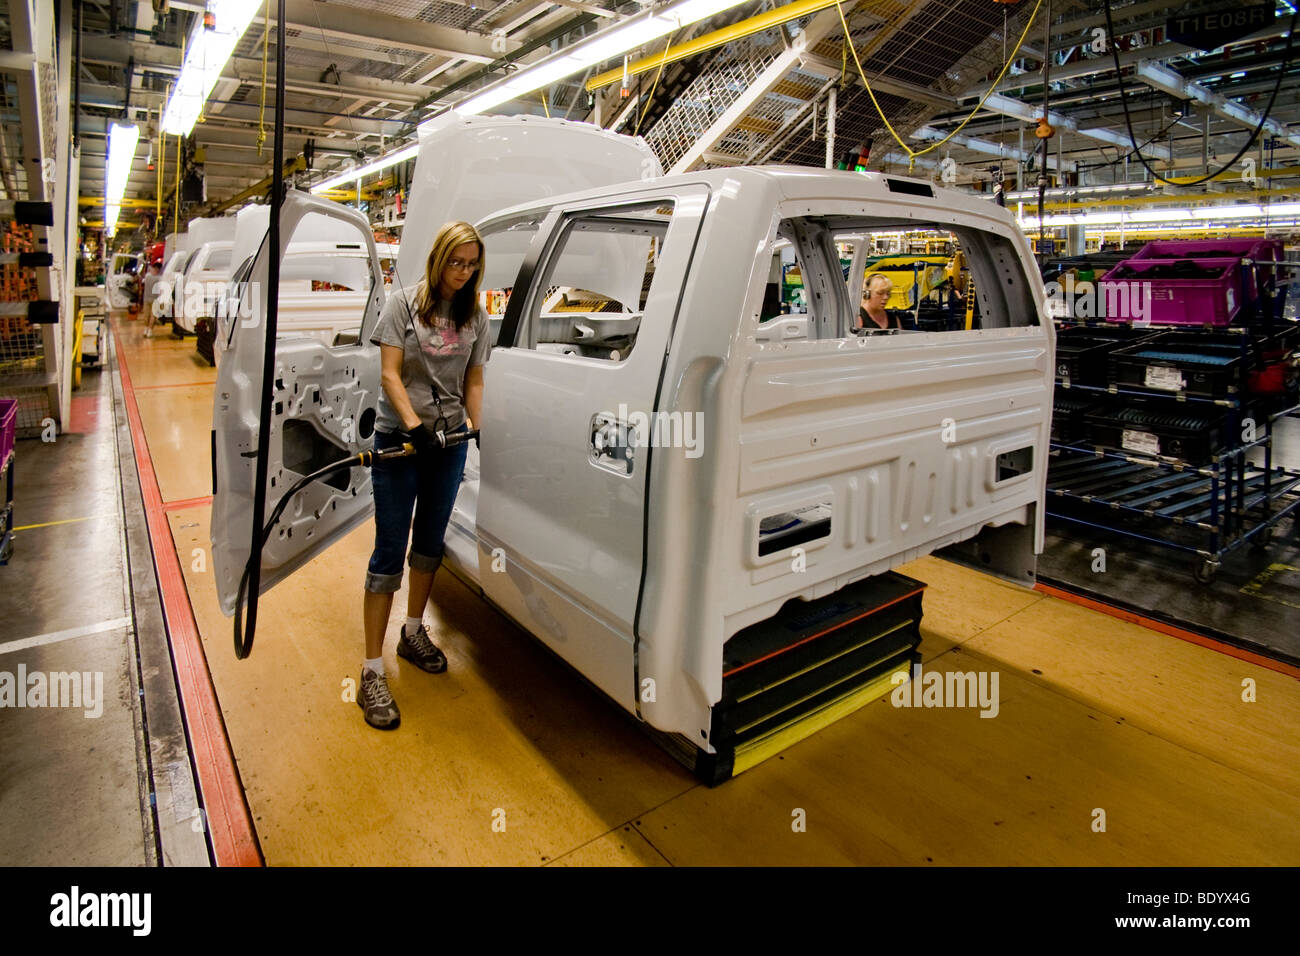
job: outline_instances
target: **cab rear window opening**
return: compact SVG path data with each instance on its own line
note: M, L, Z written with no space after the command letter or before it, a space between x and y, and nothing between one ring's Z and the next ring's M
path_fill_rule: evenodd
M894 285L890 308L891 324L898 321L904 334L915 331L942 331L954 334L970 331L1039 325L1037 303L1013 239L987 230L928 221L868 219L845 216L796 216L780 220L770 252L773 257L760 313L760 330L773 320L799 318L807 329L760 336L760 349L766 341L852 338L869 276L882 271ZM966 307L973 288L974 307L968 320ZM919 239L910 237L927 237L926 248L918 248ZM877 340L877 332L868 327L868 338ZM861 276L851 275L854 265L861 269Z

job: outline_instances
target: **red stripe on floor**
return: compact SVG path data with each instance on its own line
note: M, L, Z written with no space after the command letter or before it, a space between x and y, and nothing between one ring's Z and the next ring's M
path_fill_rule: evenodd
M210 505L212 501L212 496L208 495L187 499L165 502L162 507L165 512L171 512Z
M1300 668L1278 661L1207 636L1172 625L1066 590L1038 583L1034 589L1045 594L1104 614L1108 616L1174 637L1223 654L1300 680Z
M170 383L142 386L137 386L135 390L139 391L163 389L195 387L202 386L215 387L215 380L179 383Z
M188 730L213 849L218 866L260 866L263 862L204 654L192 608L169 527L137 404L114 321L112 330L161 595Z
M101 397L97 395L72 396L67 433L88 434L97 430L100 424Z

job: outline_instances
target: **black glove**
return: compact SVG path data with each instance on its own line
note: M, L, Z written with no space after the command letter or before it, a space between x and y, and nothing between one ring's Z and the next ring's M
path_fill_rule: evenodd
M434 441L433 437L426 427L421 423L406 431L406 439L415 447L417 455L426 456L434 449Z

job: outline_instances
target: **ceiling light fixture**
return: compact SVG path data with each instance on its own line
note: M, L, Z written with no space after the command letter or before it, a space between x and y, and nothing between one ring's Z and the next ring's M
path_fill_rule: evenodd
M106 236L113 236L139 138L139 128L134 125L124 125L113 123L109 133L109 147L105 178L105 221L104 232Z
M455 109L464 116L484 112L632 50L681 28L703 20L740 4L746 0L682 0L656 11L636 14L563 51L520 70L494 85L473 95L456 105Z
M311 187L311 193L318 194L346 183L351 183L405 161L416 157L419 147L417 142L380 157L370 163L341 172Z
M210 0L204 16L198 18L190 35L182 71L167 103L162 122L165 134L188 136L231 55L262 4L262 0Z
M1143 210L1131 212L1124 210L1112 212L1049 215L1045 217L1045 227L1080 225L1086 226L1120 224L1171 223L1190 220L1213 221L1227 220L1270 219L1300 215L1300 203L1281 203L1268 206L1249 204L1209 207ZM1019 223L1022 228L1038 229L1038 219L1035 215L1020 218Z

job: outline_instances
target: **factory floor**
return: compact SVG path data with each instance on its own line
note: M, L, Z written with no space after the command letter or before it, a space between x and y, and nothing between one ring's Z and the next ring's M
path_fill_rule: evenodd
M361 586L373 530L363 525L263 598L254 653L241 662L232 653L231 623L217 608L209 558L209 434L215 373L194 354L193 340L142 339L142 323L114 317L116 340L122 416L133 434L120 456L136 461L179 690L213 858L218 864L703 865L1296 865L1300 860L1300 669L1145 626L1039 591L1026 590L930 556L898 569L925 582L922 670L997 673L999 703L986 719L977 708L894 707L886 696L719 787L705 788L571 671L446 573L439 575L429 613L450 673L430 676L397 659L391 637L384 655L403 725L389 734L367 728L349 693L361 664ZM88 755L48 746L45 727L11 733L12 715L0 710L0 835L27 828L24 842L0 836L0 863L39 862L30 847L58 837L64 816L11 793L29 785L10 768L63 780L39 793L57 805L74 805L96 782L67 769ZM111 774L125 782L153 747L150 728L121 718ZM63 461L80 488L97 488L118 462L108 451ZM147 829L123 782L117 803L95 809L125 833ZM28 574L58 578L74 559L51 545ZM125 844L111 862L153 862ZM24 632L70 625L38 618L20 626ZM90 506L65 500L42 518ZM0 670L18 661L0 645Z

